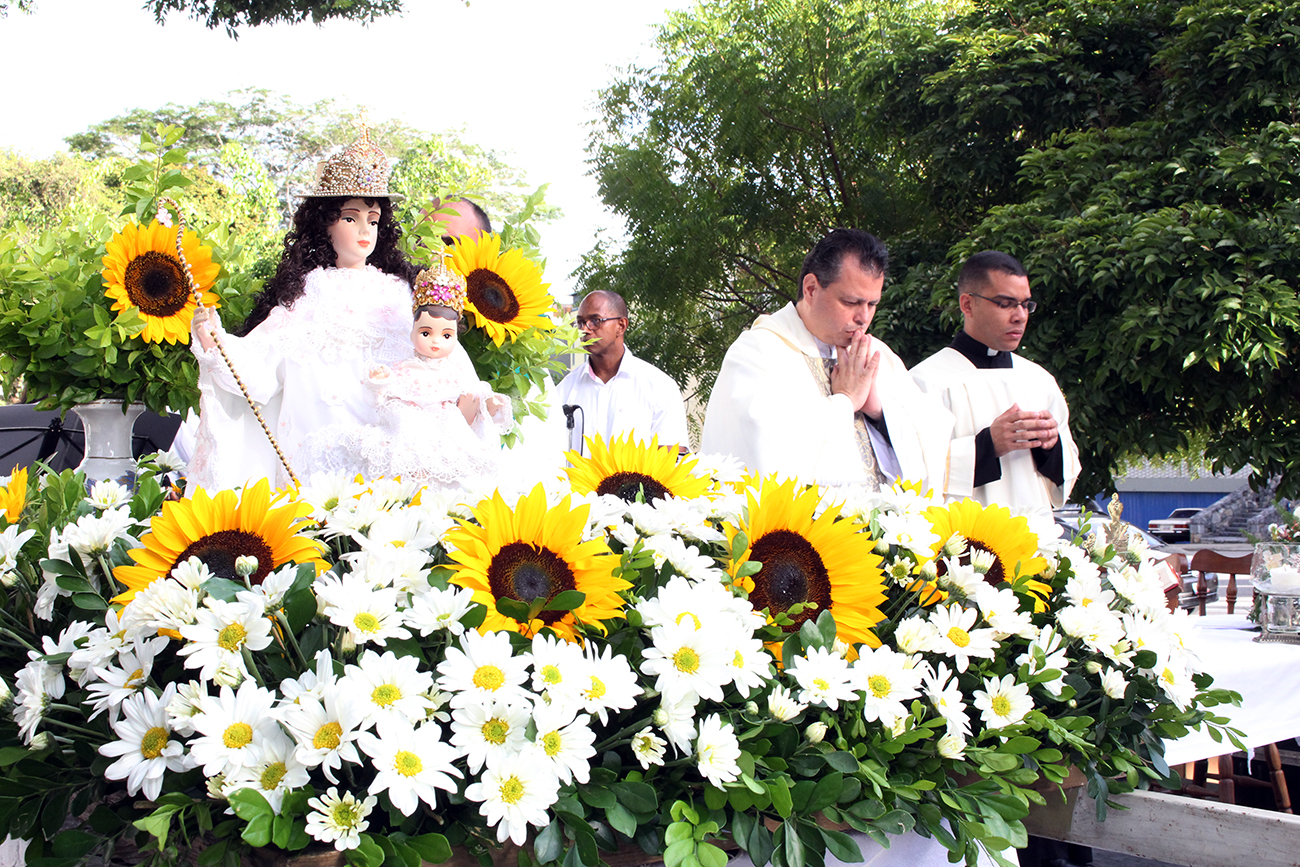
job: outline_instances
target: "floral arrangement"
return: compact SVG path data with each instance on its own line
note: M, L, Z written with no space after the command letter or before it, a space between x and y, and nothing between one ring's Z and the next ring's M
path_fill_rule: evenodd
M518 864L596 865L623 846L662 856L667 867L723 867L730 848L777 867L863 859L855 830L882 844L908 831L935 838L961 861L1025 844L1024 815L1076 765L1102 812L1110 795L1171 778L1161 746L1196 725L1222 726L1207 709L1232 697L1199 674L1185 616L1168 612L1149 558L1129 540L1059 539L1053 525L968 501L949 505L906 484L873 495L747 476L728 459L680 458L656 443L594 442L565 478L468 499L392 481L318 476L297 491L272 493L266 483L164 502L165 466L145 461L135 492L68 473L25 480L26 494L0 534L0 644L13 719L0 736L0 832L32 841L28 855L63 864L136 846L132 859L237 866L251 846L296 852L323 844L361 867L445 861L456 848L483 857L519 845Z
M1280 502L1275 504L1275 510L1282 521L1275 523L1270 523L1267 528L1270 541L1285 544L1296 544L1300 537L1300 505L1291 508Z
M28 397L45 408L67 409L102 397L142 403L155 412L183 411L198 405L197 366L188 348L189 326L195 307L190 285L176 250L177 232L153 220L162 198L194 183L183 169L189 153L177 145L183 131L176 127L162 127L141 137L141 159L121 172L125 222L102 215L56 227L23 246L0 241L0 366L8 381L21 377ZM251 292L252 277L222 275L222 262L238 260L243 250L221 225L214 225L202 244L194 231L185 231L182 243L190 267L208 305L220 306L216 285L222 298L238 298Z

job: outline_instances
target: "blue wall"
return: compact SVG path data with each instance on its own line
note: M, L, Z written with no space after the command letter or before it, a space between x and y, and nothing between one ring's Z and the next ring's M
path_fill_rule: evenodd
M1175 508L1186 507L1207 507L1227 494L1221 493L1170 492L1148 492L1131 491L1120 493L1120 499L1123 505L1123 519L1145 530L1149 520L1167 517ZM1108 504L1108 500L1099 500L1104 507Z

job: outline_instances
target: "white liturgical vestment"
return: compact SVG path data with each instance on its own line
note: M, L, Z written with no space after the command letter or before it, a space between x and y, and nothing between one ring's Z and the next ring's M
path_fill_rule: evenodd
M958 350L947 347L916 365L911 372L921 389L938 397L955 417L946 495L952 500L970 497L986 505L994 503L1020 509L1032 507L1059 508L1065 502L1080 472L1079 453L1068 426L1069 414L1067 403L1054 377L1040 365L1011 353L1011 368L979 369ZM976 436L1015 403L1022 410L1049 410L1058 426L1063 462L1063 482L1060 486L1040 473L1031 449L1014 450L1000 458L1001 478L975 487Z
M630 433L647 442L657 434L659 445L690 445L684 405L679 387L671 377L625 348L618 371L605 383L591 371L589 359L571 369L559 384L558 389L562 404L582 407L574 422L582 427L581 440L599 433L606 442L615 437Z
M792 303L773 314L762 316L730 346L709 399L700 451L732 455L760 474L776 473L823 485L873 484L864 455L849 397L832 393L814 370L824 370L822 352ZM891 450L901 477L940 491L944 487L948 443L953 421L949 412L917 388L900 359L878 339L872 344L881 354L875 387L881 398L890 448L881 449L884 439L872 430L876 464L890 482Z

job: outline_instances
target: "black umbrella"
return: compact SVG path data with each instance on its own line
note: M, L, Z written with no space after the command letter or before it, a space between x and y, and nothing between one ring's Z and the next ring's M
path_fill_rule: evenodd
M10 471L16 466L30 467L37 461L44 462L56 472L75 467L81 462L84 452L84 437L81 420L72 412L63 419L58 411L40 411L30 404L0 406L0 474ZM132 445L134 458L169 448L181 424L181 416L174 414L162 415L147 410L136 420Z

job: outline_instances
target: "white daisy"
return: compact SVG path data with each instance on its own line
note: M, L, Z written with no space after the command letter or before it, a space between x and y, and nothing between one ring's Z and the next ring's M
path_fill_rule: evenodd
M580 692L590 685L590 664L580 646L551 635L543 635L539 633L533 637L531 650L533 671L531 681L533 691L544 696L547 702L565 709L576 708L581 705Z
M806 709L807 704L797 701L786 687L778 686L769 694L767 705L769 714L776 720L782 722L787 722L795 718Z
M1037 634L1037 629L1032 622L1031 612L1021 611L1019 598L1011 588L1006 586L997 587L986 583L975 592L974 600L983 618L994 631L994 639L999 640L1012 635L1032 640Z
M480 811L490 827L497 827L497 842L503 842L508 838L521 847L526 843L530 824L539 828L549 825L552 820L548 810L558 798L559 780L546 764L537 762L532 753L514 753L504 758L499 765L485 769L479 781L467 786L465 797L482 804Z
M814 648L805 655L796 657L788 663L786 673L798 683L801 688L799 699L803 703L821 705L837 711L840 701L853 701L856 697L856 683L847 661L837 654L822 648Z
M265 617L261 601L253 598L253 594L246 591L238 595L239 602L228 602L208 596L204 601L206 607L197 611L195 623L183 626L178 630L187 642L177 654L185 658L185 668L200 669L199 678L209 681L223 663L243 668L242 652L246 648L251 651L262 650L271 644L271 621Z
M1101 679L1102 689L1107 696L1114 700L1119 700L1123 698L1127 687L1127 682L1122 672L1118 669L1110 668L1102 672Z
M298 498L312 507L311 517L319 523L327 523L335 511L353 499L364 490L364 486L360 484L343 472L333 473L315 472L299 490Z
M953 604L944 606L938 606L931 612L930 621L937 631L932 651L953 657L958 672L966 671L972 658L993 658L997 648L993 630L988 628L973 629L978 615L974 609Z
M648 726L632 736L631 747L633 752L643 769L648 770L651 766L662 765L667 742L655 734L652 727Z
M607 724L609 711L625 710L633 708L643 691L636 674L624 656L613 656L611 647L607 645L601 650L596 649L595 642L588 642L585 653L589 665L587 685L579 692L583 710L599 719L602 725Z
M1048 625L1029 645L1025 652L1016 657L1017 665L1027 665L1029 674L1035 675L1048 670L1058 670L1058 676L1052 680L1037 684L1057 698L1062 694L1064 686L1064 677L1069 663L1064 636L1052 625ZM1040 663L1036 651L1041 651L1042 660Z
M119 740L99 746L99 754L109 757L119 757L103 773L108 780L126 780L128 794L134 796L142 793L147 800L155 800L160 796L165 771L180 772L193 767L192 758L185 754L183 743L172 737L166 709L174 694L174 685L168 685L160 697L147 690L129 695L122 703L122 718L111 725Z
M532 661L531 654L526 653L514 655L507 632L503 631L481 635L475 631L469 631L461 638L461 647L448 647L444 661L439 666L438 688L453 694L452 707L491 701L519 703L531 703L531 697L524 685L528 679L528 669Z
M334 624L346 628L358 647L370 643L385 646L389 638L411 638L410 633L402 624L402 616L398 610L398 591L392 588L374 587L360 577L350 573L339 579L326 573L327 577L316 582L316 595L323 614Z
M894 643L900 652L912 654L932 651L938 638L938 632L930 621L918 616L911 616L900 621L894 632Z
M466 756L470 772L477 773L485 764L489 767L522 750L526 742L526 733L531 713L531 705L526 703L514 704L499 702L489 702L464 705L453 710L451 726L452 733L451 742Z
M178 639L182 638L181 627L196 624L200 610L199 591L173 579L157 579L139 591L131 602L122 612L122 626L127 631L146 631L153 634L161 634Z
M261 757L260 749L263 741L280 733L271 711L274 700L274 693L249 680L240 686L237 692L229 687L222 687L218 696L204 697L201 711L193 716L192 723L198 737L189 743L191 753L197 763L203 767L205 776L236 772L257 762Z
M924 690L927 699L935 710L945 720L949 734L969 735L970 731L970 721L966 714L966 704L958 682L949 670L945 662L940 661L936 669L925 674L924 681Z
M422 801L431 808L436 806L436 788L455 793L457 785L450 777L462 777L461 773L452 763L459 754L457 750L442 741L440 728L432 723L416 728L406 722L386 720L378 726L379 736L364 732L358 740L360 746L372 759L372 763L378 773L368 789L371 794L387 791L392 805L409 817Z
M1001 678L991 677L984 679L984 689L973 691L973 704L981 713L981 718L987 729L1000 728L1020 722L1034 707L1027 685L1016 683L1014 674L1008 674Z
M67 545L78 552L84 558L94 558L107 553L118 539L126 540L133 548L139 544L130 534L136 523L127 508L114 508L97 515L92 514L84 515L73 525L65 528L63 538Z
M201 588L213 575L208 566L198 556L192 556L176 564L170 573L170 577L181 583L185 587L196 590Z
M297 678L286 678L280 682L280 691L283 698L281 704L282 708L288 705L296 704L303 696L310 696L322 701L326 690L332 688L337 681L331 652L327 648L317 652L315 659L316 665L314 670L307 670Z
M853 663L853 671L865 698L863 710L864 720L870 722L880 720L887 726L910 713L904 703L920 696L920 688L924 672L916 667L913 659L884 646L873 649L864 646L860 650L859 658Z
M473 605L473 590L466 588L450 587L444 590L429 588L415 596L411 605L402 612L405 624L417 630L423 637L433 632L443 630L454 636L461 636L465 631L465 627L461 621Z
M310 776L308 770L295 756L296 744L283 733L279 732L263 741L260 760L225 777L225 790L227 794L243 788L251 788L264 796L276 814L280 814L285 793L309 784Z
M133 493L129 488L113 480L101 480L93 484L85 500L97 510L115 509L129 504Z
M337 788L332 786L323 797L309 799L308 804L314 809L306 815L306 831L312 838L322 842L333 843L336 850L345 851L357 848L360 844L360 834L369 828L367 819L377 802L377 798L372 795L360 800L346 791L341 797Z
M176 686L174 695L167 705L168 722L172 730L182 737L188 737L194 735L193 717L202 711L202 704L208 694L205 687L197 681L193 680Z
M413 725L424 720L430 704L426 694L433 686L433 674L419 671L420 659L411 656L397 657L391 650L381 655L372 650L366 650L355 665L348 665L340 688L352 693L365 713L364 728L386 722Z
M741 772L738 762L741 754L741 750L732 725L723 722L719 714L712 714L704 719L700 724L696 747L697 766L701 774L714 786L721 789L725 783L738 779Z
M0 534L0 572L8 573L16 569L21 549L35 534L35 529L22 530L19 525L15 524L5 528Z
M689 752L691 742L696 736L695 719L695 709L699 701L694 696L686 696L671 702L667 696L661 696L661 702L652 715L652 722L663 731L672 745L683 753Z
M95 672L99 682L89 684L87 700L94 710L89 719L93 719L106 709L110 711L110 722L117 721L118 707L123 700L143 689L151 676L153 663L156 653L169 644L168 638L157 638L150 641L136 641L131 648L119 652L117 664L96 667Z
M653 645L644 649L641 672L656 677L655 689L671 701L698 697L721 702L724 688L732 679L731 657L715 633L689 625L671 623L651 628L650 637Z
M965 758L966 739L960 734L956 733L949 729L944 735L939 738L936 745L939 755L944 758L957 760Z
M733 682L737 690L743 698L749 698L751 691L761 690L771 678L772 657L764 648L762 640L751 636L738 639L733 645L732 672Z
M295 704L281 707L281 720L297 742L296 757L307 768L322 767L325 775L333 784L338 782L335 772L343 763L360 764L361 760L355 745L366 715L365 709L337 684L325 689L320 699L306 694L300 696Z
M534 709L533 718L536 734L533 742L539 759L549 763L561 782L567 784L575 781L580 784L586 784L590 778L590 760L597 754L594 748L595 734L588 725L590 718L585 714L575 715L572 709L553 704L549 705L540 704Z

